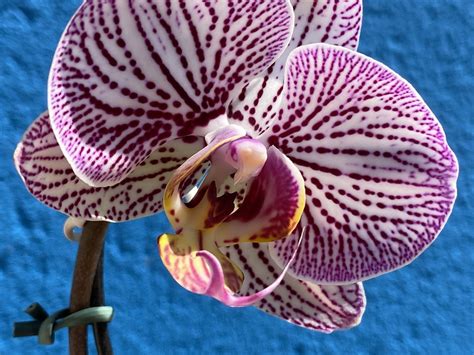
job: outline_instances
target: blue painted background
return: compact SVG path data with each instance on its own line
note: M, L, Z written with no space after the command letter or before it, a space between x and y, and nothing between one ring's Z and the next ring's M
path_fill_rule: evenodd
M365 283L368 305L362 324L354 330L324 335L302 329L271 317L252 308L240 309L227 308L210 299L190 294L176 284L162 266L155 245L155 237L168 228L163 215L111 226L106 253L106 287L108 303L117 309L111 328L116 354L235 353L330 354L334 353L387 354L411 353L416 354L474 354L473 254L474 164L472 153L474 125L473 104L474 2L470 0L411 0L366 1L360 51L385 63L409 80L418 90L442 122L450 142L460 161L459 197L451 219L437 241L421 257L404 269ZM0 143L1 157L0 180L0 354L54 354L66 352L67 338L64 330L57 335L57 343L50 347L39 347L34 339L11 339L11 324L28 318L20 311L34 301L39 301L50 311L66 307L76 247L61 236L64 216L43 206L27 193L14 169L11 157L16 144L31 121L46 108L46 83L50 60L63 28L80 1L46 0L0 0Z

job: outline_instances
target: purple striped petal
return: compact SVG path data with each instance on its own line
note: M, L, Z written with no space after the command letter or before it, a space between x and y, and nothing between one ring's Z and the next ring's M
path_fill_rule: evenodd
M305 180L307 204L295 237L275 242L272 252L282 266L289 258L298 233L305 225L310 227L302 246L302 251L290 269L299 277L319 283L351 283L394 270L410 262L432 243L444 225L451 211L456 195L457 161L447 142L439 122L412 86L388 68L372 59L344 48L321 44L302 47L294 51L290 57L286 74L285 97L278 121L273 127L268 142L277 146L300 170Z
M281 318L299 326L327 333L340 329L350 328L359 324L365 309L365 296L362 283L341 286L331 285L318 285L308 282L299 280L286 274L281 283L273 292L254 306L270 314ZM280 275L282 270L270 257L267 243L255 244L241 244L225 248L224 253L244 272L245 276L240 293L244 295L252 294L266 285Z
M193 0L169 1L135 0L90 0L84 2L67 27L55 55L49 82L49 104L54 132L66 157L77 175L84 181L93 186L107 186L119 182L160 145L168 140L188 135L202 135L226 123L225 108L233 97L250 80L264 71L281 53L288 44L293 26L293 15L290 4L285 0L221 1L197 2Z
M50 207L74 217L90 220L124 221L141 217L158 212L162 209L162 199L164 190L173 172L191 156L204 147L205 143L203 138L189 137L168 142L157 150L146 160L137 167L127 178L117 185L110 187L91 187L82 182L73 172L70 165L64 157L52 131L48 113L43 113L27 130L15 153L15 162L17 169L27 188L36 198Z
M265 131L276 116L282 96L284 67L289 54L294 49L302 45L317 43L327 43L346 47L353 50L357 49L362 20L362 0L329 0L325 1L309 0L291 0L295 15L295 25L291 42L284 53L261 77L255 79L244 88L239 95L231 104L229 108L229 116L233 123L241 125L255 137Z

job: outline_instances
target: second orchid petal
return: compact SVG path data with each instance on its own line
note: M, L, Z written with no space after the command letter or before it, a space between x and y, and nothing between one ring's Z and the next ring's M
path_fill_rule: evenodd
M301 47L293 52L287 65L284 103L268 140L288 156L303 174L307 192L307 203L300 227L309 226L309 231L301 251L291 269L294 275L318 283L352 283L394 270L410 262L429 246L440 232L450 213L456 196L457 161L447 142L443 131L437 119L412 86L384 65L361 54L339 47L321 44ZM274 243L273 254L282 265L289 259L298 233L293 237Z

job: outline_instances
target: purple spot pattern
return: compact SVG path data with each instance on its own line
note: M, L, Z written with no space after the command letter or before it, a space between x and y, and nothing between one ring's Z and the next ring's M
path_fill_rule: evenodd
M156 213L162 209L162 196L167 183L174 171L186 160L205 146L204 138L188 137L167 142L156 151L119 184L108 187L91 187L84 183L75 175L60 148L52 131L48 114L45 113L35 120L26 132L15 153L15 162L18 171L30 193L43 203L70 216L91 220L125 221Z
M219 188L218 192L218 196L222 196L224 193L231 194L236 194L235 202L236 204L236 209L240 206L244 199L247 193L249 185L248 182L236 184L234 184L234 179L231 175L224 180L224 181Z
M276 145L299 168L305 180L307 204L296 234L305 226L309 228L296 259L291 268L291 272L301 278L319 283L348 283L363 280L399 268L412 260L434 241L450 214L456 195L457 161L447 142L443 131L437 119L410 84L383 65L361 54L339 47L323 44L302 47L290 56L284 91L284 99L278 119L267 138L270 145ZM271 250L281 266L288 260L297 238L294 236L274 243Z
M227 112L231 122L242 126L255 137L259 135L267 129L277 114L282 95L284 70L287 59L291 51L300 46L313 43L327 43L346 47L353 50L357 49L362 20L362 0L329 0L325 1L315 0L291 0L295 15L295 24L292 38L288 47L275 63L259 77L253 80L242 90L237 98L233 100Z
M220 125L227 105L246 83L265 70L282 52L289 42L293 18L290 4L284 0L216 1L89 0L83 3L66 29L55 55L49 85L49 105L54 132L65 155L76 174L84 181L93 186L107 186L119 182L159 146L170 139L190 135L203 135Z
M327 333L340 329L350 328L359 324L365 309L366 301L362 283L338 286L334 285L319 285L296 279L287 273L279 286L270 294L254 306L270 314L281 318L299 326ZM224 253L245 273L244 281L239 293L246 296L262 289L272 282L281 274L282 270L272 259L269 253L268 243L247 243L223 248Z

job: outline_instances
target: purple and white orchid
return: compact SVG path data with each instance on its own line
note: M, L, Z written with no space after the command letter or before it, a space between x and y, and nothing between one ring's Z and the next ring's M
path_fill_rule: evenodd
M457 161L436 118L412 86L383 64L356 52L362 19L362 0L305 1L301 0L198 1L190 0L85 0L68 25L54 57L49 83L49 110L32 123L15 153L15 163L29 191L41 202L72 217L85 220L127 221L164 210L177 234L160 236L159 249L163 262L177 282L190 291L211 296L230 306L252 305L298 325L325 332L351 327L359 323L366 305L362 281L407 265L432 243L447 220L456 197Z

